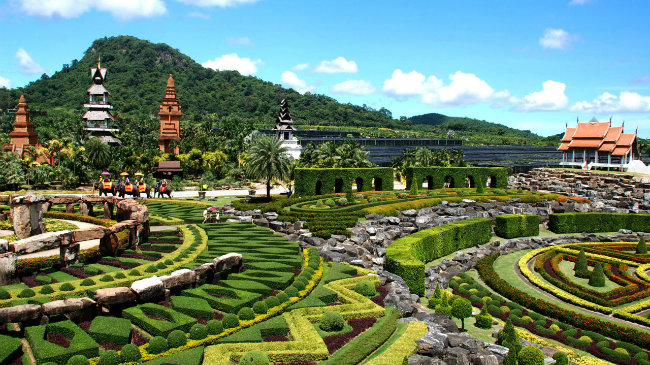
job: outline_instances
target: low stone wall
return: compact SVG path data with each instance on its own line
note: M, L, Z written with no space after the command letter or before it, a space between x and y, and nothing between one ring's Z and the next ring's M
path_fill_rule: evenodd
M186 288L196 287L199 282L204 279L213 282L220 279L220 272L233 270L240 273L243 269L242 255L237 253L230 253L216 258L213 261L191 269L180 269L162 277L155 276L135 281L128 287L121 287L97 289L92 297L78 298L73 298L48 302L41 305L35 304L26 304L4 308L0 308L0 323L18 323L39 324L48 323L50 316L73 313L94 317L102 307L114 311L120 311L124 308L140 303L156 301L169 298L170 294Z

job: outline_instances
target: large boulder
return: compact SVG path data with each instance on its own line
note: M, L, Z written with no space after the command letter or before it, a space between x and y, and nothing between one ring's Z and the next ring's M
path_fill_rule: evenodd
M93 300L89 298L69 298L71 299L59 300L50 302L42 304L43 313L49 316L54 315L65 314L92 309L96 308L97 303Z
M197 281L197 277L196 272L188 269L181 269L173 272L169 275L161 276L160 278L163 283L165 289L173 290L176 289L194 286Z
M221 272L241 265L243 261L242 260L242 255L238 253L229 253L218 257L213 260L213 264L215 272Z
M128 304L136 302L136 296L134 292L130 288L126 287L118 287L116 288L111 288L97 289L94 295L94 299L99 305L107 307L116 306L124 306Z
M0 323L13 323L29 321L35 320L39 319L42 315L42 309L40 305L34 304L26 304L4 308L0 308Z
M165 292L164 284L160 278L154 275L154 276L147 278L135 281L131 284L131 289L136 295L141 302L147 302L164 296Z

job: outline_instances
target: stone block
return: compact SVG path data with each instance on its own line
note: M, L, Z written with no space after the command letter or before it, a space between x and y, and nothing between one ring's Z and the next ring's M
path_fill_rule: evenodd
M12 252L8 252L0 254L0 285L8 285L13 278L16 268L17 255Z
M97 289L94 295L94 299L99 305L107 307L116 306L124 306L136 302L136 296L134 292L130 288L126 287L118 287L116 288L109 288Z
M64 245L60 246L60 256L61 262L64 267L68 267L70 265L77 263L79 258L80 245L77 243L72 243L74 244Z
M59 300L50 302L42 304L43 313L50 316L53 315L66 314L75 312L88 310L92 310L96 309L97 303L93 299L89 298L69 298L71 299Z
M161 279L155 275L148 278L135 281L131 284L131 289L136 295L141 302L145 302L150 301L153 299L159 298L164 296L164 285Z
M61 243L61 235L70 231L59 231L57 232L50 232L33 236L15 241L9 244L10 250L19 255L25 254L41 250L59 247Z
M40 305L34 304L26 304L4 308L0 308L0 323L12 323L29 321L33 321L39 319L42 315L42 309Z
M197 280L197 276L196 272L188 269L181 269L171 273L170 275L161 276L160 278L163 283L165 289L172 290L181 288L192 287L196 284Z
M96 226L98 227L93 227L81 229L76 230L72 231L73 237L73 242L81 242L95 239L99 239L103 238L106 234L106 229L103 227Z
M237 253L229 253L216 258L213 260L213 264L215 272L221 272L240 265L242 264L242 255Z

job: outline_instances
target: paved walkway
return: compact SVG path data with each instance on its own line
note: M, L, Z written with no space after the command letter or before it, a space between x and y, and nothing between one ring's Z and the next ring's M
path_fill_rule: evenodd
M61 254L59 248L53 248L55 249L46 250L18 256L17 259L24 259L38 257L47 257ZM99 245L99 239L93 239L95 240L84 241L80 243L80 250L91 248ZM64 220L81 228L85 228L94 227L98 225L78 221Z

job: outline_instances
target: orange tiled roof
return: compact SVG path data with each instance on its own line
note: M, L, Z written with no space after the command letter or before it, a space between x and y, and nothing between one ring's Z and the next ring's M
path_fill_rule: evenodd
M583 138L579 139L574 139L569 143L569 147L572 148L599 148L600 145L602 141L602 139L592 138Z
M563 151L569 150L569 142L562 142L559 148L557 149Z
M576 128L571 128L567 127L567 129L562 139L562 142L567 142L571 141L572 137L576 130Z
M629 151L631 147L627 147L623 146L621 147L616 147L611 154L613 156L622 156L626 155Z
M620 137L617 141L616 143L617 147L619 146L623 146L630 147L634 141L636 137L636 133L622 133Z
M614 142L612 142L606 141L602 143L599 149L599 151L610 152L616 147L616 143Z
M606 135L604 139L604 142L615 142L619 139L623 129L622 125L618 127L610 127L608 130Z
M573 139L580 138L593 138L602 139L607 133L610 126L610 122L578 122L576 130L573 135Z

